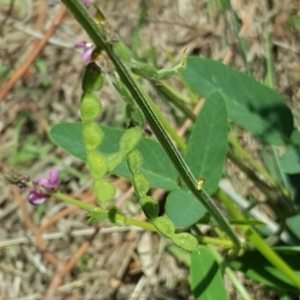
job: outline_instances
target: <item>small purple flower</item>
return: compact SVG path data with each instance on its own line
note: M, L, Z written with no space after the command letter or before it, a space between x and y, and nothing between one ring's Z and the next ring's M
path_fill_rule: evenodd
M32 205L36 206L41 204L44 203L47 197L42 191L37 190L33 188L31 188L29 194L29 203Z
M44 178L33 180L32 182L35 186L39 186L49 191L54 190L58 187L59 178L59 174L58 171L54 169L50 171L49 175L49 179ZM44 192L40 190L35 188L31 188L29 194L29 202L33 205L38 205L44 203L47 198L47 194Z
M152 135L153 133L153 132L149 124L147 123L145 127L144 128L144 133L147 135Z
M89 6L91 5L92 1L93 0L82 0L83 4L88 7Z
M88 62L91 61L92 57L92 55L94 48L93 44L90 42L82 41L80 41L75 44L75 48L79 48L83 49L83 58L84 62Z
M50 171L49 175L49 179L44 178L33 180L33 183L42 187L46 189L56 189L58 185L59 179L59 175L58 171L53 169L53 170Z

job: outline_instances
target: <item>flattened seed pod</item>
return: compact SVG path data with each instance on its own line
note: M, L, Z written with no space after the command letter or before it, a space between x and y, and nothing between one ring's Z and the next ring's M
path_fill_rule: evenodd
M158 217L153 220L153 224L156 229L163 235L168 238L172 238L175 234L175 227L173 223L169 218L165 217Z
M100 116L102 112L102 105L100 100L94 95L90 93L87 93L82 95L80 110L81 114L81 118L83 122L90 122L94 120Z
M136 149L134 150L128 154L127 159L127 165L129 170L131 174L137 174L140 170L142 166L143 162L143 157L140 151Z

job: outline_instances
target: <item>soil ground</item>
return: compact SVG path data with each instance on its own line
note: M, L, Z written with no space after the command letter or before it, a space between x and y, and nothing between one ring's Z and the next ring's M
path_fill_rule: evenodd
M0 100L0 295L0 299L86 299L194 299L189 287L188 268L165 250L167 241L157 235L132 228L113 226L109 224L88 225L85 212L51 199L43 206L33 207L27 203L28 191L8 185L2 174L13 169L27 174L32 178L46 177L50 169L55 168L61 171L60 186L63 192L89 202L95 202L86 166L57 147L49 140L48 133L51 126L63 121L80 121L78 111L81 92L81 81L84 65L81 54L73 47L77 41L89 39L70 14L66 13L58 23L54 33L38 55ZM178 59L184 50L189 54L221 60L225 59L230 66L242 71L246 69L238 37L230 11L222 9L218 0L160 0L106 1L94 1L103 11L111 24L127 44L136 47L138 56L145 61L153 60L151 53L155 52L158 68L171 66L169 56ZM266 54L272 54L275 89L281 94L292 109L296 119L296 126L300 126L300 89L300 2L296 0L263 0L259 1L233 0L232 6L242 29L240 36L245 43L247 60L252 74L257 80L264 82L267 72ZM0 93L6 89L9 78L13 78L26 66L38 44L62 9L61 1L31 0L1 0L0 5ZM124 128L124 106L114 91L106 84L100 95L105 108L101 123ZM129 215L136 216L140 215L130 183L123 179L113 178L118 191L116 202L121 209ZM277 299L276 293L265 290L259 285L246 279L240 274L254 299ZM181 127L169 106L164 105L159 99L155 99L174 126ZM236 186L245 194L252 185L244 185L242 174L235 174ZM228 281L227 288L231 299L240 299ZM245 134L244 139L245 146L252 151L254 146ZM164 199L162 191L152 191L157 200ZM172 83L180 90L180 84L173 78Z

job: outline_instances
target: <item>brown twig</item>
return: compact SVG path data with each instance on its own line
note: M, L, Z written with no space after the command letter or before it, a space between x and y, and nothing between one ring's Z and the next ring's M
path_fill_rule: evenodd
M33 51L31 55L23 66L17 70L16 71L13 75L11 79L6 83L0 92L0 100L1 102L4 98L9 92L13 87L18 80L24 76L28 69L43 49L49 39L53 34L54 33L57 26L58 26L65 15L67 11L66 7L64 6L63 6L58 13L51 26L47 31L44 36L43 39L41 39L36 47Z
M56 274L54 276L44 297L43 300L49 300L54 299L55 294L59 286L62 284L64 276L72 270L82 256L88 249L92 243L95 237L98 233L100 229L100 227L96 228L94 233L91 237L87 239L77 251L73 257L73 258L68 261L70 262L65 263L62 268L58 270Z

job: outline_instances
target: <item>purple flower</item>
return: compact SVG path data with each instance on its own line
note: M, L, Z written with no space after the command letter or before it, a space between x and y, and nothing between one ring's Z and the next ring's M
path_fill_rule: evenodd
M59 178L59 174L58 171L54 169L50 171L49 175L49 179L44 178L33 180L32 182L36 187L39 186L49 191L54 190L58 187ZM47 194L44 192L36 188L31 188L29 194L29 202L33 205L38 205L44 203L47 198Z
M89 6L91 5L92 1L93 0L82 0L83 4L88 7Z
M29 194L29 203L35 206L39 205L45 202L45 201L47 197L42 191L37 190L33 188L31 188Z
M88 62L91 61L92 57L92 55L94 48L93 44L90 42L82 41L80 41L75 44L75 48L79 48L83 49L83 58L84 62Z
M144 128L144 133L147 135L152 135L153 133L153 132L149 124L147 123L145 127Z

